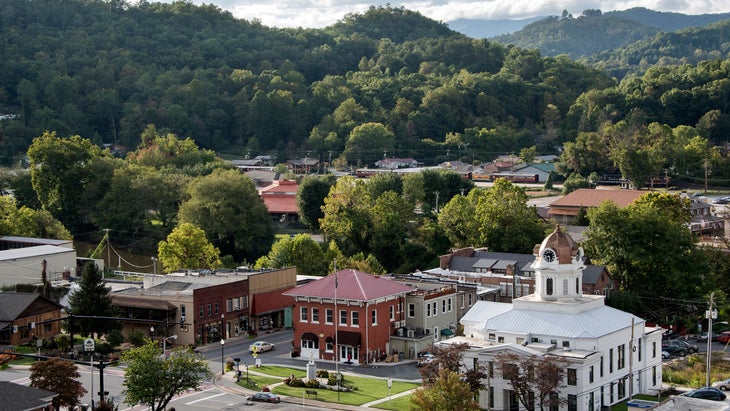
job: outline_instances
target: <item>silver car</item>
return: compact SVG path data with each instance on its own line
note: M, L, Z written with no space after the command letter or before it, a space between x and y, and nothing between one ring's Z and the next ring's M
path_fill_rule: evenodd
M723 391L727 391L730 387L730 378L723 380L712 383L712 387L719 389Z

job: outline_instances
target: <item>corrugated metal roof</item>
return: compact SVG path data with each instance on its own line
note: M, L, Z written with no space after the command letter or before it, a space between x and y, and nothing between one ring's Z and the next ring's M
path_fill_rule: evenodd
M295 288L283 294L286 295L307 297L334 298L335 294L335 283L337 283L337 298L358 301L368 301L384 297L404 294L416 290L415 288L408 286L396 281L391 281L377 276L352 269L345 269L329 275L323 278Z
M478 329L482 323L485 331L494 331L554 336L561 338L597 338L631 326L632 318L635 324L642 324L644 320L631 314L606 306L578 313L562 313L545 311L514 309L512 304L483 301L479 301L460 321L465 325L469 325Z
M0 251L0 261L4 261L21 258L27 258L47 255L67 253L73 253L75 256L76 250L64 247L48 245L40 245L42 246L37 246L5 250Z

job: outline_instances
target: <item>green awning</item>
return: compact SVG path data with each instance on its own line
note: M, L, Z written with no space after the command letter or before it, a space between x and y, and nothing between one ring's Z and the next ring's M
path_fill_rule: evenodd
M454 334L454 331L450 330L452 329L445 328L440 331L440 334L443 336L450 336Z

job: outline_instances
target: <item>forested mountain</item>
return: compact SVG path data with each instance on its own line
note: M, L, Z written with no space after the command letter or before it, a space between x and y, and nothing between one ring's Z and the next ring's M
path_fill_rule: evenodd
M566 54L574 58L589 56L593 54L629 45L638 41L647 40L662 32L670 32L695 26L700 27L730 18L730 13L689 16L677 13L658 12L642 8L635 8L627 10L603 13L599 10L586 10L576 18L565 10L561 17L554 16L546 18L528 25L518 32L494 37L491 40L504 44L512 44L522 48L537 49L544 55L552 56Z
M724 59L730 57L730 18L704 27L694 27L670 33L660 33L650 38L613 50L601 52L580 60L590 65L606 70L618 78L622 78L628 73L642 73L651 67L657 65L665 66L670 65L695 64L705 60Z
M146 125L154 124L159 130L193 138L200 147L237 155L274 154L279 161L306 155L319 156L333 152L332 158L353 166L371 164L385 153L433 162L448 158L447 134L479 136L482 128L496 135L489 138L468 137L472 157L487 161L500 154L539 144L544 152L554 151L555 135L544 132L543 115L548 103L564 115L576 97L590 89L607 87L613 83L602 73L566 59L543 58L534 52L505 48L485 40L472 40L416 13L396 8L372 8L362 16L350 16L326 30L273 29L235 18L214 6L196 6L188 2L128 4L120 1L86 0L10 0L0 3L0 91L0 112L19 116L2 122L0 146L1 161L8 165L25 152L32 139L48 129L63 135L77 134L99 143L114 143L135 148ZM384 124L395 137L382 147L348 145L355 127L368 123Z

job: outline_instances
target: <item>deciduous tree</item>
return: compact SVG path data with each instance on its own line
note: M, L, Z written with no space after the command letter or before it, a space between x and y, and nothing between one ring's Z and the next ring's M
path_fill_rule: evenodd
M255 268L272 268L297 267L297 273L303 275L317 275L324 276L327 272L329 263L321 246L307 234L298 234L293 238L285 237L274 243L270 252L256 261Z
M122 393L126 396L125 402L133 406L140 404L147 406L153 411L163 411L172 398L176 395L189 390L198 390L202 381L212 375L207 362L201 355L196 353L189 347L174 348L169 356L165 357L156 341L148 340L146 344L140 347L131 349L122 355L122 360L127 364L123 384L125 388Z
M522 356L509 352L503 352L496 357L496 366L505 381L509 382L524 407L531 409L537 404L542 411L546 407L560 406L565 401L559 397L560 390L565 387L564 380L568 363L565 359L554 356ZM535 405L535 394L537 402Z
M434 380L432 385L423 387L415 392L411 398L411 409L430 410L434 411L473 410L479 410L479 406L474 400L468 384L460 380L460 375L456 372L444 368L439 370L437 376Z
M212 244L219 248L222 255L230 255L238 257L238 261L254 260L269 251L274 240L272 220L251 179L237 170L227 170L219 169L208 175L199 177L191 181L187 188L188 199L180 205L179 218L180 223L191 223L203 230Z
M72 409L81 402L80 400L87 391L79 380L80 376L77 365L69 361L56 358L52 358L45 361L38 361L33 363L30 368L30 385L33 387L53 392L59 394L51 401L55 410L60 410L61 407L68 407Z
M158 252L159 260L164 268L165 272L171 272L179 269L198 268L215 268L219 266L220 262L220 251L208 241L203 230L190 223L182 223L169 234L166 241L160 241L158 248Z
M297 193L297 208L301 222L314 230L320 229L320 220L324 215L322 207L331 187L335 184L336 178L330 174L326 176L306 176L299 185L299 189Z

